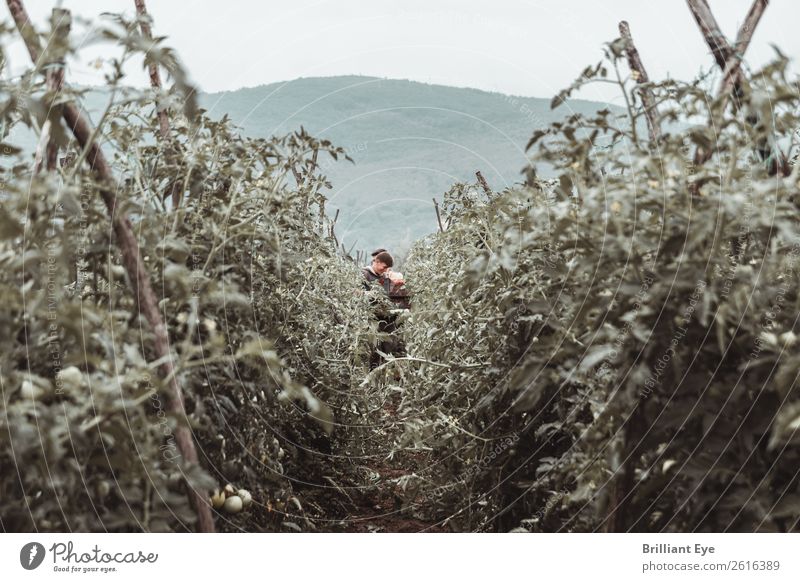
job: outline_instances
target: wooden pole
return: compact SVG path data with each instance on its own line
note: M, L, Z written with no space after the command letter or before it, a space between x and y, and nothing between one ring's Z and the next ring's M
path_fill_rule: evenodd
M90 142L92 127L73 102L63 106L63 118L80 145L89 148L86 160L101 184L100 194L108 210L115 236L140 314L146 318L154 334L154 350L157 360L161 361L159 369L168 386L169 401L167 407L169 411L181 417L186 418L182 390L178 382L169 348L169 339L148 274L145 270L138 243L128 216L120 212L115 193L118 189L112 170L96 140ZM36 62L40 55L40 46L21 0L5 0L17 27L24 39L32 60ZM198 530L205 532L214 532L214 527L207 492L194 488L186 482L190 501L198 517ZM177 447L188 464L198 464L197 452L187 425L178 425L175 435Z
M629 526L628 521L629 507L636 483L634 478L636 466L640 459L644 440L641 436L644 432L646 415L644 410L645 402L639 401L626 421L622 430L624 435L624 446L623 453L625 457L617 470L611 483L612 487L609 496L609 502L604 521L600 526L605 532L626 532Z
M718 95L733 95L736 100L740 97L740 84L742 79L741 64L742 58L748 47L755 29L768 4L768 0L755 0L737 34L736 43L732 50L725 67L723 67L724 75L718 91Z
M491 196L492 192L487 182L480 171L476 171L476 175L478 182L486 194L487 196Z
M139 23L142 35L147 41L152 41L152 31L150 25L150 18L146 9L144 0L134 0ZM158 65L155 61L151 61L148 66L151 87L157 90L161 90L162 86ZM170 128L170 122L166 110L162 108L158 108L157 116L158 115L160 131L162 138L167 139Z
M439 228L440 232L444 232L444 229L442 224L440 212L437 200L433 197L433 204L434 204L437 221Z
M336 212L330 227L330 236L335 240L336 245L338 249L339 243L338 239L336 236L335 231L335 227L341 210L337 208Z
M717 64L721 69L725 68L726 64L732 53L732 49L714 17L706 0L686 0L689 8L699 27L707 45L709 46Z
M58 97L63 87L64 71L64 61L51 64L52 68L47 71L46 78L46 83L48 91L52 96L53 101L50 104L50 108L62 108L62 105L54 105L53 103ZM55 170L58 165L58 145L52 138L47 142L46 153L46 166L49 171Z
M50 95L49 107L60 110L63 106L54 104L62 91L64 79L65 57L65 52L71 25L71 17L69 11L59 8L54 8L52 12L52 28L53 40L59 44L59 54L48 66L46 77L47 90ZM58 164L58 146L51 137L47 145L47 154L46 159L48 172L56 169ZM59 115L54 119L58 119Z
M688 5L714 57L717 64L725 74L717 95L732 93L737 107L741 92L740 84L742 80L740 66L741 60L748 47L755 29L768 4L768 0L754 0L748 13L738 32L735 46L731 46L714 17L706 0L687 0Z
M145 39L152 42L153 38L150 23L151 18L148 14L144 0L134 0L139 23L142 35ZM170 129L170 123L168 114L166 108L160 107L156 97L155 107L156 106L160 134L162 139L162 147L166 149L170 147L169 141ZM156 94L160 93L162 85L158 64L152 60L148 65L150 83ZM180 180L176 180L171 183L170 189L173 206L174 209L180 204L181 195L180 188Z
M628 63L639 88L645 115L648 126L649 137L651 144L656 144L661 136L660 126L656 118L657 112L655 97L651 88L647 85L649 82L649 78L632 38L629 25L627 21L621 21L619 24L619 31L625 43L625 47Z
M47 117L41 126L40 139L37 145L32 173L36 176L44 166L49 171L56 170L58 163L58 146L52 138L53 130L52 118L56 119L60 117L61 105L54 105L63 87L64 69L64 54L71 25L71 18L68 11L58 8L53 8L51 19L52 33L50 54L51 60L46 67L46 81L48 110Z
M738 109L741 103L743 76L741 69L741 61L749 45L755 30L770 0L755 0L738 31L735 46L731 46L715 19L706 0L687 0L688 5L718 65L723 70L723 77L717 92L717 98L722 98L724 107L728 99L732 99L734 108ZM779 172L787 176L789 172L789 167L784 154L760 143L757 149L763 160L772 157L768 171L771 175ZM697 147L693 164L700 166L711 158L713 151Z

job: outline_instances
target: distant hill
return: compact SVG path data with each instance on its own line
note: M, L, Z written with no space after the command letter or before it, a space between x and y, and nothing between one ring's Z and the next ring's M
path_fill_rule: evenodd
M346 149L354 163L321 159L321 166L334 187L328 194L328 211L341 210L336 230L339 238L348 248L354 244L360 249L388 248L402 255L416 239L437 229L432 197L440 198L455 181L474 181L476 169L481 171L493 189L500 190L522 180L521 171L527 161L524 148L533 131L574 112L590 114L609 105L603 103L573 100L552 112L549 99L516 97L478 90L362 76L342 76L304 79L220 93L202 94L199 101L213 119L227 114L250 137L267 137L304 127L311 133ZM95 119L106 105L107 95L101 88L85 93L83 106ZM17 125L8 141L32 153L36 142L34 134ZM547 168L538 167L540 174L547 177Z
M480 170L495 190L522 181L521 171L527 160L524 148L533 131L572 112L592 113L608 104L574 100L551 112L549 99L517 97L471 89L361 76L341 76L321 78L303 78L288 82L201 96L201 102L213 118L227 113L247 136L262 137L285 133L303 126L311 133L345 148L356 163L325 161L324 170L333 184L328 207L341 210L336 233L348 247L355 243L358 248L371 249L380 246L403 252L414 240L437 229L432 198L441 196L455 181L474 181L475 170Z

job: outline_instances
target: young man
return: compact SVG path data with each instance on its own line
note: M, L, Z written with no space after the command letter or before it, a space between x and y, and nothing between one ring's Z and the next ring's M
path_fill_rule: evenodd
M387 294L390 294L393 282L387 272L393 265L393 257L384 249L379 249L372 253L373 258L370 266L363 268L362 271L365 278L365 289L369 289L373 281L377 281L384 289Z
M393 259L389 253L384 249L378 249L372 253L373 259L371 265L363 269L365 290L369 290L373 281L377 281L382 287L392 302L399 308L406 309L410 309L409 295L404 286L405 281L402 274L392 271Z
M363 268L365 290L369 290L375 281L382 287L392 303L399 307L407 309L409 307L407 293L403 287L404 282L400 273L394 273L390 270L394 262L392 256L384 249L378 249L372 253L373 260L369 266ZM371 356L370 366L371 370L380 365L383 361L378 351L390 354L404 354L404 348L402 338L393 334L397 329L396 325L397 313L387 312L382 307L375 310L375 315L378 320L378 333L383 334ZM373 301L373 305L377 308L377 304Z

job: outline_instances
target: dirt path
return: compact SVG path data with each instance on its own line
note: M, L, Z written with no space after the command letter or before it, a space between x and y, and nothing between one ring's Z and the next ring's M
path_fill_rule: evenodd
M389 458L390 449L402 427L396 420L399 395L395 394L387 397L380 409L376 410L369 424L356 431L352 430L341 436L332 452L336 455L332 468L336 475L325 480L335 485L321 489L308 489L300 494L319 508L322 520L316 522L317 528L323 531L356 532L394 532L401 533L446 531L434 521L427 520L412 509L404 506L403 492L398 484L399 478L420 471L423 461L421 456L406 452L401 452ZM355 454L350 460L341 454L349 451Z

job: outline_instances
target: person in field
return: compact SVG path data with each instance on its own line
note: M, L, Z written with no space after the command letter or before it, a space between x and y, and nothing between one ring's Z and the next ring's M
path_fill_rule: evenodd
M375 283L381 286L396 309L410 309L408 294L404 286L404 280L402 274L391 270L394 264L393 256L381 247L373 252L371 264L363 269L365 291L370 290ZM373 305L378 322L378 332L383 335L371 357L370 368L373 369L382 363L382 358L378 352L397 355L404 355L404 346L402 340L393 333L397 330L397 316L399 312L394 309L386 311L373 301Z
M372 260L370 265L362 269L365 280L365 289L371 288L371 284L376 281L383 287L387 294L389 294L391 284L391 280L389 274L394 263L392 256L384 249L378 249L372 253Z
M403 286L405 282L402 273L396 272L392 270L394 262L393 258L389 252L382 248L373 251L371 264L362 270L365 278L365 289L370 290L372 282L377 282L384 290L391 300L401 308L408 308L407 293Z

